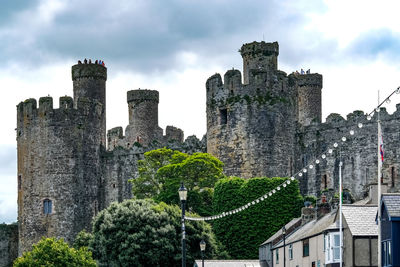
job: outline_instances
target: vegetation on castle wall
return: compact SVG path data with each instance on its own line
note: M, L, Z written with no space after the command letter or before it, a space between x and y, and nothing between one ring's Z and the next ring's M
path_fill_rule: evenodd
M213 189L216 182L220 179L225 177L223 174L223 163L216 158L206 153L195 153L191 155L170 149L162 148L145 153L145 159L139 162L139 174L137 178L131 179L133 194L137 199L148 198L152 198L158 202L164 202L168 204L180 204L178 190L182 181L188 190L188 194L187 209L203 216L207 216L212 214L212 205Z
M298 182L294 180L291 184L277 192L267 199L248 208L236 214L224 217L213 222L213 230L219 240L224 245L231 256L236 259L249 259L258 258L258 247L285 224L294 218L300 216L300 211L303 204L303 200L300 194ZM286 180L286 178L257 178L245 179L234 177L219 180L216 184L214 193L213 204L214 214L218 214L238 208L254 200L268 192Z
M217 102L215 99L211 99L208 105L211 108L215 108L217 105L222 106L229 104L227 105L232 105L238 103L245 103L249 105L253 103L257 103L259 105L263 105L267 104L270 105L274 105L278 103L290 103L288 99L284 97L280 96L275 96L270 92L268 92L264 94L259 94L252 96L246 94L244 95L234 95L230 96L225 100L220 99L217 104Z
M170 206L164 203L157 204L151 200L127 200L121 203L114 203L104 210L94 219L93 226L93 238L90 242L90 246L96 259L102 264L109 266L180 266L181 260L181 214L179 206ZM195 258L201 258L199 246L200 241L204 239L207 244L205 255L206 258L216 258L227 255L220 247L215 238L210 225L204 222L197 222L187 221L186 225L187 259L187 265L192 266ZM197 215L191 214L188 216L195 216Z
M93 267L97 266L95 261L93 260L91 252L86 248L82 248L78 249L70 248L66 242L62 239L58 240L54 238L41 238L43 239L33 246L33 250L25 253L24 252L23 256L16 259L13 266L16 267L44 266L72 266Z

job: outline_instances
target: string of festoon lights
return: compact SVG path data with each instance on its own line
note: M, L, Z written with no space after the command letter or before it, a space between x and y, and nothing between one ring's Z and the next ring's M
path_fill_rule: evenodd
M327 157L332 155L334 150L338 149L339 145L343 144L348 140L348 136L343 135L340 141L334 143L321 154L309 163L305 164L305 167L300 170L294 174L289 178L279 185L265 194L254 200L247 203L238 208L215 215L206 217L193 217L185 216L185 220L198 221L207 221L219 219L224 217L238 213L269 198L276 193L289 185L293 181L298 177L302 177L309 169L313 169L315 165L319 165L322 161L327 159ZM375 108L369 113L368 112L366 118L369 122L372 118L372 115L376 112L377 114L380 110L380 107L385 104L390 104L391 100L390 99L395 93L400 95L400 86L399 86ZM348 133L348 135L353 136L358 132L354 129L358 128L360 131L363 127L363 122L358 122Z

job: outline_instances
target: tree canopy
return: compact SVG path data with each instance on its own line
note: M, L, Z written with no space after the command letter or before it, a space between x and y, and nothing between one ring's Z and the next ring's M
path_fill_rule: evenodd
M93 223L93 236L90 242L90 247L93 252L94 257L102 264L114 266L179 266L181 261L181 230L180 209L176 206L170 206L164 203L157 204L151 200L127 200L121 203L113 203L109 207L98 214ZM215 258L222 253L211 230L211 226L204 222L186 222L187 244L187 254L188 266L193 265L194 258L200 258L199 242L203 239L207 242L206 257L211 258Z
M178 190L182 181L188 190L188 194L187 209L203 216L212 215L212 205L213 189L216 182L220 179L225 177L223 173L223 164L221 161L207 153L195 153L191 155L169 149L163 148L145 153L144 160L139 161L139 174L137 178L131 179L133 195L137 198L152 198L158 202L164 202L170 204L179 204Z
M59 267L63 267L68 266L75 267L79 266L86 267L93 267L97 266L95 261L93 260L91 252L86 249L88 248L82 248L78 249L70 248L66 242L62 239L48 238L41 238L43 239L33 246L33 250L29 252L24 253L22 257L17 258L14 263L14 267L48 266Z

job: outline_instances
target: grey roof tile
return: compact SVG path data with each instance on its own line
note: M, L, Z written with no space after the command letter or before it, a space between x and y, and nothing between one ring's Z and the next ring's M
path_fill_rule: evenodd
M382 201L386 207L386 209L388 212L390 217L400 217L400 194L398 193L393 193L391 194L383 194L382 197Z
M375 220L377 212L377 205L343 205L342 210L343 216L346 221L349 228L353 236L378 236L378 227Z

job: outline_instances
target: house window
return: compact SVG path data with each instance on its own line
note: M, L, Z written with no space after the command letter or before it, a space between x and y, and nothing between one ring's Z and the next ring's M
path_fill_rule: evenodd
M46 214L51 214L52 212L52 201L50 199L47 199L43 200L43 213Z
M391 241L390 240L382 242L382 266L384 267L388 266L392 266L392 254Z
M305 257L309 256L309 239L305 239L307 240L303 240L303 257Z
M289 259L292 260L293 258L293 246L294 245L290 244L288 249L289 255Z
M315 262L314 260L311 265L312 267L316 267Z
M227 109L220 109L220 123L221 125L226 124L227 124Z
M276 254L275 252L276 256L276 264L279 264L279 249L276 249Z
M334 242L332 243L334 243L332 248L333 250L333 260L340 260L340 235L338 234L336 234L332 237L334 237Z

